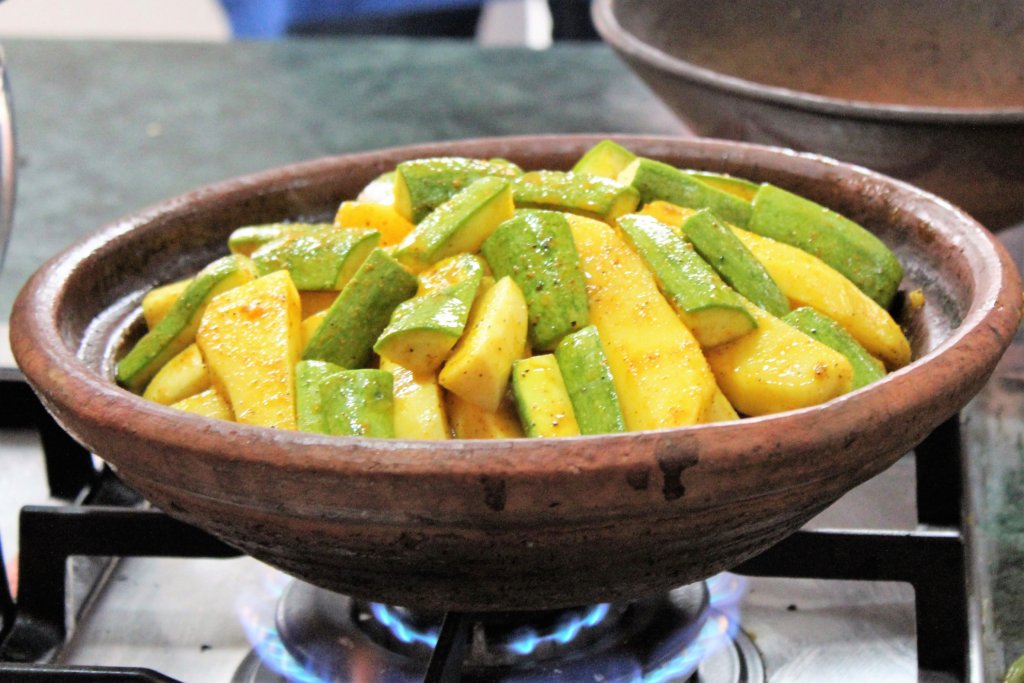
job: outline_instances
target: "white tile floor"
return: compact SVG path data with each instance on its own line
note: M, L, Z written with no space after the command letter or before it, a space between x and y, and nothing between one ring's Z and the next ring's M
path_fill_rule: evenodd
M0 0L0 37L144 40L225 41L231 37L229 24L218 0L36 0ZM524 45L535 48L550 46L551 21L545 0L487 0L478 31L478 40L485 45Z

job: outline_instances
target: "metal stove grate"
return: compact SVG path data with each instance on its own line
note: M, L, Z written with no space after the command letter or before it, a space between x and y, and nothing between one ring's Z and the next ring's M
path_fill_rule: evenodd
M204 532L154 510L139 507L140 498L108 469L95 469L92 457L57 426L24 383L16 379L0 380L1 427L34 426L40 430L52 496L70 501L62 506L25 506L21 511L20 588L15 602L4 575L0 573L0 672L28 681L173 681L163 675L144 669L57 666L44 663L62 646L66 635L65 567L71 555L133 557L233 558L240 553ZM912 530L802 530L732 571L749 576L907 582L914 587L917 630L917 656L919 669L965 680L974 635L968 625L968 580L961 510L962 477L959 420L956 416L939 427L916 450L918 529ZM466 614L450 613L445 616L439 640L425 675L425 683L453 683L460 679L468 619Z

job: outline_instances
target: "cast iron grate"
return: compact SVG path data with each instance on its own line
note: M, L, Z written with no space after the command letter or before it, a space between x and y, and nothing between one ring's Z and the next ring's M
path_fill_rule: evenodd
M20 585L16 602L12 597L4 572L0 572L0 672L28 681L174 681L147 669L96 667L66 667L41 664L65 643L65 566L71 555L130 557L144 556L228 558L240 553L202 531L153 510L136 507L140 498L108 469L95 469L92 457L57 426L23 381L0 381L0 428L35 426L40 432L52 496L70 501L66 506L24 506L20 516L21 549L19 567ZM915 589L918 668L965 680L970 649L965 544L961 529L961 443L958 415L940 426L916 450L918 530L802 530L733 570L748 576L906 582ZM456 683L460 678L468 622L467 615L450 612L443 621L440 637L424 678L425 683Z

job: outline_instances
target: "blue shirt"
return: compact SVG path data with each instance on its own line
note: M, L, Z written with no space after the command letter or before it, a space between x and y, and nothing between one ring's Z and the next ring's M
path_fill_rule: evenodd
M274 38L285 34L290 26L315 24L319 22L376 17L384 17L416 12L474 7L481 4L483 0L221 0L232 28L233 36L241 38Z

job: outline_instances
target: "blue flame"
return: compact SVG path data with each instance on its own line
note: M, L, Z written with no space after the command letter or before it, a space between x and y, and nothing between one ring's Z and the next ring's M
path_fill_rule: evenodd
M322 677L303 665L288 652L276 627L264 625L269 622L257 610L244 607L239 611L243 627L262 663L279 675L294 683L330 683L330 678Z
M673 681L685 680L694 673L701 662L715 652L732 642L739 628L739 603L745 593L747 580L735 574L721 573L707 580L706 584L709 592L709 606L708 617L697 637L676 655L641 676L634 676L630 683L666 683Z
M439 629L432 629L425 631L419 631L402 619L400 615L387 606L379 603L370 603L371 612L378 621L389 629L392 634L402 642L409 644L419 643L427 645L432 649L436 646L439 636Z
M746 579L733 574L723 573L708 579L709 603L708 617L696 639L644 673L636 672L614 680L624 683L668 683L686 679L696 671L701 661L731 642L739 628L739 603L746 591ZM330 683L332 677L318 674L300 662L289 653L273 623L273 614L278 596L288 579L272 575L262 585L270 593L258 597L249 595L239 607L240 621L254 649L266 667L293 683ZM600 623L610 612L610 604L598 604L585 613L569 618L551 633L542 636L529 629L506 646L517 654L528 655L544 642L568 643L584 630ZM419 631L407 624L398 613L378 603L371 603L371 613L404 643L422 643L434 649L438 638L438 629Z
M563 623L555 631L545 635L538 635L533 629L528 629L507 645L508 649L520 655L529 655L541 644L547 642L569 643L576 638L583 629L592 627L598 624L609 614L610 604L602 603L595 606L582 616L574 616Z

